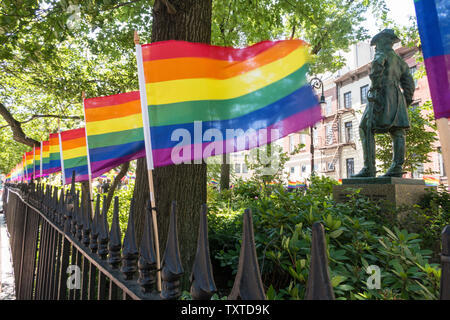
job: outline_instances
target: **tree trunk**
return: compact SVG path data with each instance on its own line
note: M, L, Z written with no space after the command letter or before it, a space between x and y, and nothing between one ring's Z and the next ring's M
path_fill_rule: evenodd
M220 191L224 190L229 189L230 181L230 155L228 154L223 154L222 157L221 171L220 178Z
M200 206L206 202L206 164L182 164L153 169L159 238L161 258L163 257L166 244L169 219L170 205L174 199L177 203L178 229L179 243L183 267L185 272L182 282L184 291L189 288L189 278L196 251ZM152 41L179 40L194 42L210 43L211 37L211 22L212 0L169 0L156 0L153 12ZM136 219L142 222L136 223L142 226L144 219L144 209L149 197L149 193L146 160L141 158L137 162L135 191L134 189ZM141 239L142 227L138 231L138 239Z

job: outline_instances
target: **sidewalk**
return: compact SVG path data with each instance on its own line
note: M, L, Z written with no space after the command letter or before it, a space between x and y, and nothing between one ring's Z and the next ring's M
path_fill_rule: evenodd
M15 300L15 296L14 275L12 265L12 261L9 240L6 225L5 217L2 212L0 215L0 300ZM0 209L1 207L1 200L0 202Z

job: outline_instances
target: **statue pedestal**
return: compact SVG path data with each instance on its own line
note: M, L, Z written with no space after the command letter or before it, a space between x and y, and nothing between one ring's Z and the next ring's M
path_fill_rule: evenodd
M361 189L360 194L366 196L372 200L380 202L380 205L393 205L396 207L403 205L412 205L417 204L426 193L426 188L436 188L434 187L426 186L423 180L419 179L410 179L390 177L377 177L373 178L362 178L342 179L342 185L333 186L333 197L336 202L346 202L348 199L347 195L352 193L351 189Z

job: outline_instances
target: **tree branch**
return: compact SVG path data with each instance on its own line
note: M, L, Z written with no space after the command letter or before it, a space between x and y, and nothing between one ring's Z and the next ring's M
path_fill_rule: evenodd
M13 139L18 142L27 145L31 147L38 146L41 144L37 141L29 137L27 137L23 130L21 126L21 123L15 119L14 118L7 108L1 103L0 104L0 114L8 124L11 128L13 135Z
M106 210L105 212L107 212L108 211L114 195L114 193L121 180L126 174L128 171L130 163L126 162L122 164L120 168L120 172L116 175L112 184L108 191L108 193L105 201L103 205Z

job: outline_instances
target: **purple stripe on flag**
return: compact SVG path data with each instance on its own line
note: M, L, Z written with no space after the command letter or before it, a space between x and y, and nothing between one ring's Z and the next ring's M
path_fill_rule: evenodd
M95 178L100 176L104 173L109 171L114 168L115 168L123 163L134 160L136 159L145 157L145 149L143 149L133 154L129 154L129 155L117 158L99 161L93 162L91 162L92 178Z
M85 174L87 175L76 175L75 178L75 182L77 182L88 181L89 179L89 175ZM71 184L72 177L67 178L66 176L65 183L66 184Z
M276 123L264 129L269 133L271 129L279 129L279 135L275 137L269 137L267 143L278 139L292 133L297 132L305 128L312 126L321 119L321 110L320 105L317 105L312 108L295 114ZM161 149L153 150L153 154L155 162L155 167L170 165L174 164L172 157L172 152L173 148L167 148L165 149ZM202 154L196 154L196 149L195 144L190 144L191 152L191 160L198 160L203 158L203 152L207 146L208 146L214 142L203 142L201 146ZM242 148L235 148L233 152L248 150L252 148L247 140L245 146ZM222 141L222 151L226 150L226 145L230 143L230 141ZM214 149L210 156L219 155L223 153ZM230 144L234 146L234 141ZM262 144L258 146L264 145Z
M450 55L442 55L425 59L425 64L433 105L435 119L444 118L449 118L450 116Z

